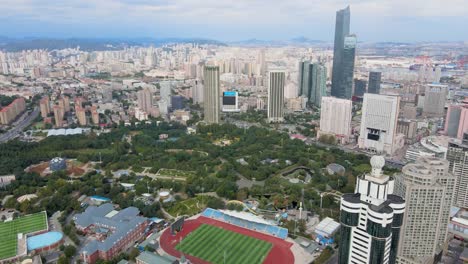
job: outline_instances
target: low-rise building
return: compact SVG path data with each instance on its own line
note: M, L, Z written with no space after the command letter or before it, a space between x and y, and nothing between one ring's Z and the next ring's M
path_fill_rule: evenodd
M149 224L149 219L139 216L140 212L136 207L129 207L117 212L112 204L107 203L99 206L89 206L84 212L74 216L76 228L87 235L92 235L97 238L87 243L80 251L80 256L83 261L90 264L95 263L97 259L110 260L132 245L145 234L145 230Z

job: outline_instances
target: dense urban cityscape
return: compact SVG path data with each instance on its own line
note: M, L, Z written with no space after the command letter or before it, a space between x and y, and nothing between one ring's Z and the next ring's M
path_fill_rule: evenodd
M393 264L468 263L468 167L468 41L386 42L367 42L353 32L352 19L353 6L344 6L335 14L334 40L330 42L299 37L286 41L263 41L256 39L226 42L202 38L125 40L109 39L30 39L0 38L0 263L168 264L173 263L253 264L352 263Z

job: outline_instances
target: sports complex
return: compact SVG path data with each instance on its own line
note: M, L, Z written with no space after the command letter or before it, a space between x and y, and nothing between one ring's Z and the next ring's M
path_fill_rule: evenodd
M278 263L285 264L295 264L295 257L291 248L295 242L288 239L288 233L287 229L277 226L249 213L223 210L218 210L207 208L200 214L188 219L180 218L162 233L160 240L161 249L172 256L179 257L183 255L193 263L200 264L206 264L210 263L217 264L231 263L268 264Z
M48 232L48 224L46 212L39 212L41 213L32 214L23 216L10 221L0 222L0 263L17 263L18 259L25 256L30 252L42 252L57 247L63 240L63 235L59 232Z

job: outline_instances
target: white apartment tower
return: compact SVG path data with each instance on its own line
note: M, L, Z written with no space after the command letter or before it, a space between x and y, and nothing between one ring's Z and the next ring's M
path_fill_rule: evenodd
M269 72L268 85L268 122L282 122L284 119L284 91L286 75L284 70L273 70Z
M395 141L397 130L397 125L399 110L400 100L399 96L373 94L365 93L362 109L362 114L360 134L358 142L359 148L365 149L379 153L384 153L392 155L396 149Z
M383 174L382 169L385 163L385 159L381 156L372 156L371 161L372 169L371 173L365 174L358 177L354 194L344 194L341 199L340 212L340 220L341 224L340 231L341 236L338 259L338 264L395 264L399 240L400 229L405 211L405 201L399 196L393 194L394 188L394 181L393 177Z
M434 256L442 250L447 237L447 228L450 215L450 210L454 197L454 189L456 185L456 177L449 172L449 162L443 159L431 157L422 157L415 163L411 163L404 166L401 174L395 175L395 193L406 200L406 211L403 220L403 224L401 228L399 248L398 249L398 261L402 263L432 263Z
M319 137L324 134L329 134L334 135L337 140L343 144L348 142L350 138L351 134L352 106L352 100L343 99L332 97L322 97L321 104L320 129L317 135Z
M204 98L204 118L205 122L210 123L220 123L220 80L219 78L220 74L218 66L205 66L204 75L204 90L203 94Z
M449 142L447 154L447 159L449 162L449 171L454 174L457 178L457 185L455 191L454 205L460 207L464 208L468 208L468 134L463 134L463 140L453 139Z

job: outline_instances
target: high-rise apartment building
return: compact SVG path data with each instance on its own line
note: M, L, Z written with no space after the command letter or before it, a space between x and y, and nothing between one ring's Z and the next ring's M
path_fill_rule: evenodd
M403 220L400 236L400 241L398 251L398 260L402 263L434 263L433 257L442 250L447 237L447 230L450 214L450 208L453 202L455 189L457 178L449 172L449 161L440 158L430 157L422 157L415 163L411 163L404 166L401 174L395 175L395 194L404 198L406 202L406 211Z
M144 89L137 92L138 107L142 110L148 113L152 111L151 110L153 107L153 97L151 91L147 88Z
M347 87L345 81L347 72L344 68L345 56L345 42L346 38L350 33L350 10L349 5L347 8L337 11L336 16L335 32L334 45L333 66L332 71L332 82L331 95L340 98L351 99L351 93L349 93L352 89L352 76L351 79L351 87ZM349 59L352 43L352 39L348 39L348 50L347 59ZM353 60L353 66L354 64L354 58Z
M365 93L363 101L360 134L358 142L359 148L365 149L379 153L385 153L392 155L396 149L395 139L396 135L398 116L399 112L400 96L381 95Z
M281 70L273 70L269 72L268 85L268 112L267 114L269 122L282 122L284 119L284 89L286 76L285 71Z
M62 107L58 105L54 105L53 108L55 123L56 127L62 127L63 125L63 120L65 112L63 108Z
M91 111L91 117L93 124L98 125L99 125L99 114L97 110L97 107L96 106L92 106Z
M21 113L25 111L26 107L26 105L25 98L21 97L16 99L11 103L0 110L0 124L4 124L6 125L12 123Z
M78 120L79 125L84 126L88 125L87 124L86 112L84 108L77 106L79 107L75 107L75 110L76 116Z
M450 172L454 174L457 178L457 185L455 190L455 194L454 205L464 208L468 208L468 134L464 134L464 138L462 140L456 139L451 140L449 143L446 157L449 162L449 168Z
M466 98L459 104L453 104L448 106L448 108L445 120L445 127L444 131L447 136L451 137L455 137L462 140L465 133L468 133L468 98Z
M381 72L375 72L373 71L369 73L369 78L368 93L378 94L380 93L381 79Z
M390 176L383 174L382 169L385 163L385 159L381 156L373 156L371 159L372 171L358 177L354 194L344 194L341 199L340 212L340 220L341 224L340 231L341 236L340 240L338 260L338 264L378 264L387 263L392 264L396 263L396 259L399 240L400 229L405 211L405 201L401 197L394 194L394 178Z
M217 66L205 66L204 77L204 93L203 91L204 99L204 118L205 122L210 123L220 123L220 82L219 78L220 74L219 67Z
M42 118L47 118L47 117L50 113L51 112L50 105L49 97L48 96L44 96L40 101L40 109Z
M352 107L352 100L343 99L332 97L322 97L321 109L320 124L320 129L316 136L319 138L323 135L334 135L338 142L344 144L348 142L351 136Z
M425 115L436 116L440 116L444 115L444 111L447 94L448 90L447 85L435 84L430 84L425 88L424 104L423 111Z

